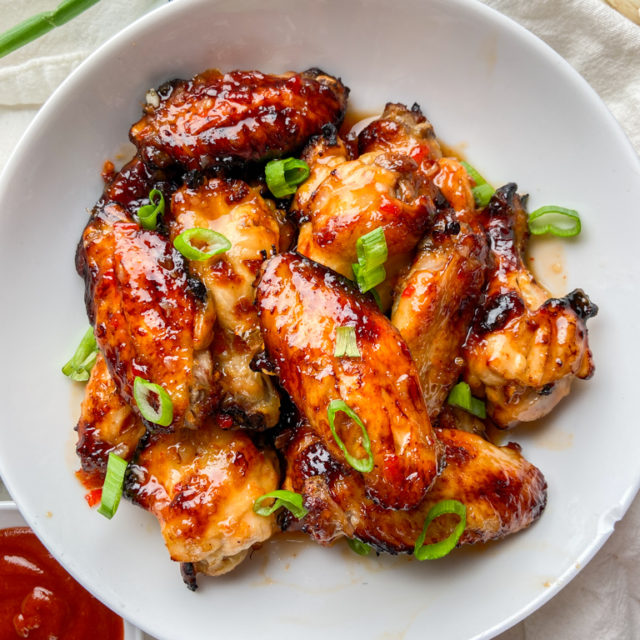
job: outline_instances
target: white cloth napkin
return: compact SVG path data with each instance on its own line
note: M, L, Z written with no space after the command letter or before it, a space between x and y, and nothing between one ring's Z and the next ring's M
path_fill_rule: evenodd
M640 27L624 18L601 0L482 0L488 5L511 17L544 40L577 69L600 95L623 127L636 149L640 153ZM640 637L640 538L636 533L640 528L640 498L638 498L604 547L580 575L550 602L521 623L499 636L499 640L582 640L587 637L602 640L632 640ZM0 170L39 107L71 70L104 40L153 7L162 4L162 0L103 0L70 23L0 60ZM30 0L26 2L0 0L0 32L36 12L53 9L58 0ZM0 482L0 500L4 494Z

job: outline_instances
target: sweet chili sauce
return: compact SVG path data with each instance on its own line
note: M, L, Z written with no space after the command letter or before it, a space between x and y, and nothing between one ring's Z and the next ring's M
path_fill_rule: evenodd
M124 640L123 620L104 606L80 585L57 563L30 529L26 527L15 527L0 530L0 640L16 640L22 638L33 640Z

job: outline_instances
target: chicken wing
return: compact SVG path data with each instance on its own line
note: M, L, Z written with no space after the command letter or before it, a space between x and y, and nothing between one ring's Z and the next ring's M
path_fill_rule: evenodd
M85 280L85 299L89 318L94 327L96 338L119 392L127 403L136 408L133 396L133 385L136 375L162 386L171 395L174 417L171 427L188 426L196 427L211 408L213 402L211 358L201 332L202 305L197 296L197 289L189 278L182 257L159 231L144 230L132 218L131 209L139 192L149 193L153 183L140 186L138 180L146 171L138 160L134 160L107 188L103 197L96 206L81 239L76 257L77 270Z
M373 470L361 476L368 495L384 506L405 509L419 504L438 473L439 452L420 390L419 379L407 347L397 331L379 311L374 303L361 296L353 285L332 271L295 254L277 255L266 262L258 287L256 300L267 354L283 386L329 451L343 463L347 458L332 435L327 410L332 401L343 400L362 422L370 438ZM351 455L359 459L367 458L359 426L342 412L335 415L336 430ZM334 356L337 327L347 325L354 326L360 358L340 358Z
M277 461L272 453L259 450L247 435L239 431L222 431L209 423L196 430L179 430L172 433L150 433L129 467L125 483L125 493L132 501L153 513L159 521L166 545L173 560L184 564L183 575L189 587L195 589L195 571L210 575L220 575L231 570L245 558L253 547L269 538L276 529L274 516L263 517L254 513L253 504L257 498L278 488L279 475Z
M494 264L490 272L485 302L477 315L464 351L466 366L465 378L476 395L486 395L488 413L498 426L509 427L520 421L531 421L546 415L569 391L574 378L588 379L593 373L594 367L588 344L586 320L597 314L597 308L579 288L560 299L552 298L527 269L522 258L528 233L527 218L515 184L508 184L497 191L483 214L483 224L487 230Z
M215 367L222 374L219 383L222 390L219 409L242 425L258 428L272 427L277 423L279 415L279 397L269 377L250 368L253 357L264 349L256 310L254 305L255 293L254 283L264 256L279 246L279 228L273 204L261 197L257 190L238 180L213 178L196 187L184 186L173 195L170 234L172 238L193 227L210 229L222 234L231 242L231 248L225 253L203 261L189 261L189 269L205 285L216 314L218 328L212 349Z
M147 102L144 117L130 129L130 138L146 162L159 167L179 164L191 171L238 161L258 161L294 152L327 123L339 125L344 116L348 90L341 82L317 69L311 69L302 73L291 72L280 75L269 75L254 71L234 71L224 74L216 70L205 71L188 81L178 80L164 84Z
M546 483L541 472L521 456L518 445L512 444L499 448L477 435L456 429L436 429L436 434L443 446L446 465L421 505L409 511L384 509L367 497L362 478L335 460L315 433L303 424L297 427L285 451L287 466L285 488L302 494L309 513L298 525L320 544L327 544L342 536L359 539L380 551L391 553L411 553L429 511L439 501L454 499L466 505L466 526L458 544L470 544L494 540L526 528L540 516L546 504ZM457 520L454 516L442 516L434 521L428 529L425 545L448 537ZM294 524L287 516L283 525Z
M433 163L433 154L439 151L431 127L417 108L410 111L401 105L389 104L379 120L372 122L360 135L362 154L356 159L350 160L345 145L328 129L323 136L312 141L304 154L310 164L311 172L308 185L300 188L291 208L301 222L297 251L349 278L353 277L352 264L357 262L356 243L359 237L379 227L383 228L388 249L388 258L385 264L387 279L379 290L385 309L390 305L390 293L398 274L411 260L412 252L433 220L435 204L441 197L437 188L426 176L422 168L423 163Z
M484 232L460 221L448 212L438 220L432 233L426 236L420 244L416 257L408 273L398 284L390 321L397 327L408 346L419 373L422 390L431 421L437 417L451 387L458 379L463 368L462 351L484 285L488 256L487 243Z
M110 375L104 357L99 353L85 390L85 395L81 408L81 415L76 428L78 435L76 452L80 459L82 470L88 473L97 473L99 477L103 477L106 471L109 453L114 453L127 461L131 459L139 441L146 431L141 421L122 399Z

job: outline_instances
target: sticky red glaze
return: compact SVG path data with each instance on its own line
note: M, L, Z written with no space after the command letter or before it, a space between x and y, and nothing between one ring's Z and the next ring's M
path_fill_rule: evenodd
M348 91L340 81L317 70L310 70L300 74L269 75L254 71L235 71L223 74L216 70L208 70L188 81L178 80L164 85L158 92L160 101L157 107L147 106L145 116L131 128L130 137L147 163L161 167L177 164L195 170L230 161L256 161L292 152L301 147L309 137L320 132L323 125L340 123L344 115Z
M71 577L48 552L28 527L17 527L0 530L0 640L27 638L33 640L122 640L124 636L123 620L104 606Z

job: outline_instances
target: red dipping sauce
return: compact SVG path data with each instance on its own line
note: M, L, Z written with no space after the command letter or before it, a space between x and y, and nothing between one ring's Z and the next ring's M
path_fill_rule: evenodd
M59 565L28 527L15 527L0 530L0 640L15 640L23 637L32 640L124 640L123 620L104 606L80 585Z

